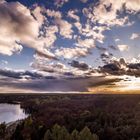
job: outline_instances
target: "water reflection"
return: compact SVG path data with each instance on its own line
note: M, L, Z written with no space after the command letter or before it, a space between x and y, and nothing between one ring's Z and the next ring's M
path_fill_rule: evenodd
M23 109L22 110L19 104L14 105L12 104L0 104L0 123L5 122L7 123L22 119L26 118L27 117L27 113L26 115Z

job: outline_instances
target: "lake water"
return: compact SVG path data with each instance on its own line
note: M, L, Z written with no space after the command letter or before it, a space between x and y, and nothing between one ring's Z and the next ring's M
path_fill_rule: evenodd
M20 107L20 104L0 104L0 123L4 122L7 123L12 122L18 120L20 120L25 118L29 115L25 114L24 110Z

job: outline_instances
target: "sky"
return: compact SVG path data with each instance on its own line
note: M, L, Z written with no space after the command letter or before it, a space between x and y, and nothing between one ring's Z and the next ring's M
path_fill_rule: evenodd
M140 0L58 0L0 0L0 91L4 93L7 92L26 92L24 93L33 92L63 92L98 93L139 93L140 89L140 27L139 25L140 21Z

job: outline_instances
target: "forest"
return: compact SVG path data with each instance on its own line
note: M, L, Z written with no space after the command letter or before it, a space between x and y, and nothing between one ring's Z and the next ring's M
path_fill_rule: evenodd
M40 95L14 95L9 97L9 95L4 95L0 96L0 101L11 102L20 102L21 106L29 116L25 119L21 121L16 125L15 129L10 133L5 123L0 124L0 139L5 140L140 140L140 95L104 95L82 94L53 94L51 95L43 94Z

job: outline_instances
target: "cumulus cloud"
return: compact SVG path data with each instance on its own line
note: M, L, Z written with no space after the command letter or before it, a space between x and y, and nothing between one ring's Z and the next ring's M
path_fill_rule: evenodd
M90 52L88 48L81 48L77 47L75 48L65 48L57 49L55 52L56 56L63 57L67 59L75 58L87 56L86 55Z
M72 35L73 31L72 28L72 24L67 21L63 19L62 20L62 16L61 12L48 9L46 11L47 16L55 18L53 20L54 24L58 27L60 35L65 38L72 39Z
M120 16L123 10L124 12L124 10L128 13L138 13L140 9L139 2L139 0L132 1L126 0L117 1L111 0L101 0L95 5L91 8L87 8L83 9L83 12L87 18L88 17L92 22L97 22L102 25L113 26L117 25L118 26L122 26L127 25L129 26L133 24L134 23L129 21L129 17L127 16L122 17Z
M60 19L56 19L55 22L59 27L60 32L61 33L59 34L65 38L72 39L72 32L73 34L72 25L70 23L64 20Z
M119 50L122 51L127 51L129 48L129 46L127 45L118 45Z
M9 2L3 1L1 2L0 3L0 18L1 16L0 24L0 28L1 32L0 37L0 53L3 54L8 55L12 55L13 53L17 53L21 52L22 48L22 45L25 45L34 49L38 51L40 51L44 52L44 50L52 45L56 39L55 33L56 33L58 29L55 27L50 27L45 29L49 32L49 36L45 37L42 36L38 38L40 30L39 32L40 27L43 23L44 19L43 15L41 13L41 8L40 8L37 6L32 10L31 11L26 7L20 3L18 2Z
M140 63L129 63L124 60L124 58L120 58L119 60L115 60L107 64L102 67L100 67L101 72L106 73L113 75L128 75L133 76L140 77Z
M12 2L0 1L0 18L1 16L0 24L0 28L1 32L0 37L0 53L7 55L11 55L14 53L20 53L22 50L24 45L31 48L35 49L35 59L40 62L35 65L36 66L42 70L50 72L55 72L54 68L58 67L58 64L52 64L48 61L54 61L59 60L62 64L64 59L61 62L61 58L70 59L73 58L84 57L91 53L91 49L96 47L96 42L100 44L104 42L106 38L105 31L110 30L115 26L127 26L131 24L130 20L129 22L129 14L135 14L139 12L140 8L138 4L139 4L139 0L132 1L124 0L119 1L109 0L99 0L99 2L90 5L85 8L78 10L70 9L63 14L59 9L66 3L69 1L67 0L56 0L55 3L56 7L54 9L50 8L41 7L36 4L29 8L25 6L18 2ZM100 58L105 61L111 57L112 57L112 53L107 52L109 49L116 50L117 48L116 46L109 46L109 48L101 47L97 47L97 49L102 51ZM70 39L68 41L72 42L71 46L69 48L61 47L56 45L55 42L60 42L64 40ZM125 51L129 49L129 46L125 45L118 45L118 48L120 51ZM131 39L136 39L139 35L133 34ZM77 67L85 64L78 62ZM82 21L81 14L85 15L83 22ZM86 3L88 0L81 0L81 2ZM76 67L74 61L71 66ZM124 17L123 11L125 11L128 15L126 14ZM119 41L119 38L114 41ZM66 70L63 66L64 72ZM134 7L130 6L134 4ZM43 60L46 63L42 63Z
M78 39L77 44L76 42L76 46L84 48L94 48L95 46L95 41L91 38L83 40L82 39Z
M132 40L140 38L140 34L136 33L133 33L130 38Z

